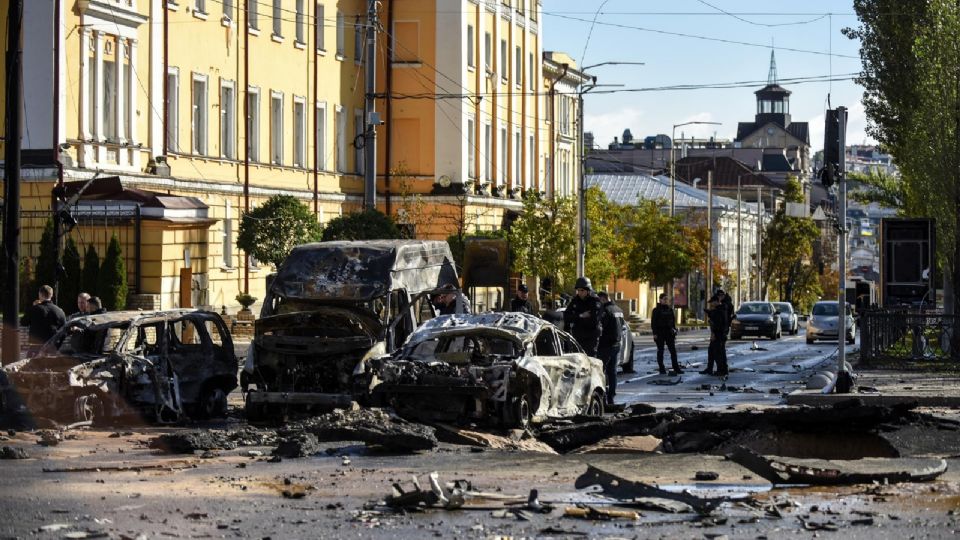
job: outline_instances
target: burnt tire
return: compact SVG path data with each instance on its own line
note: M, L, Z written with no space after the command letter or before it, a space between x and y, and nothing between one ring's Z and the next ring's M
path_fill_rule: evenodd
M527 429L531 424L533 413L530 396L528 392L524 392L513 401L510 412L511 417L508 423L512 427L522 429Z
M600 390L594 390L591 396L590 401L588 404L585 415L589 417L594 417L598 418L603 416L604 412L604 398Z
M210 385L201 392L200 399L196 406L196 412L198 417L202 419L226 418L227 414L227 394L220 386Z

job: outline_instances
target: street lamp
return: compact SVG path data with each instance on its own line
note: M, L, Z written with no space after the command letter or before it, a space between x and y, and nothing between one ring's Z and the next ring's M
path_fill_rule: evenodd
M670 212L670 216L674 216L675 210L675 132L677 128L689 125L721 125L721 122L703 121L691 121L673 125L671 137L671 151L670 155L671 159L671 169Z
M579 84L578 95L578 140L580 165L579 163L580 175L578 184L577 257L577 276L585 276L586 236L587 225L585 193L585 169L586 149L584 144L583 101L583 95L598 87L622 87L622 84L596 84L596 76L588 77L591 82L585 89L582 80ZM644 65L644 62L630 62L608 61L579 68L580 72L586 75L586 70L598 67L612 65Z

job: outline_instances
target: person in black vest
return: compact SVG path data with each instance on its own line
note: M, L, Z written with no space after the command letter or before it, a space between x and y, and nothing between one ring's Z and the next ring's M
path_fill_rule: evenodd
M710 327L710 344L708 350L708 364L706 370L699 373L723 377L727 375L728 369L725 354L725 347L726 335L729 325L727 318L727 311L715 294L708 302L706 312ZM717 371L713 370L715 364Z
M529 300L528 288L526 284L518 284L516 296L511 300L510 309L511 312L518 312L530 314L534 314L532 305Z
M585 277L579 277L575 284L576 294L565 308L564 313L565 330L572 334L586 354L592 357L597 357L597 352L601 330L601 318L602 306L597 296L593 294L590 280Z
M29 339L31 350L35 351L53 336L65 324L66 320L64 312L52 302L53 290L49 285L42 285L38 292L38 298L31 306L27 307L20 321L20 325L29 327Z
M684 373L679 365L675 344L677 331L675 314L673 308L669 305L667 294L661 294L657 305L654 309L651 316L651 328L657 349L657 361L660 375L667 374L664 363L664 350L666 346L671 356L672 369L675 375Z
M606 292L598 292L598 298L602 304L601 323L602 331L599 339L598 350L598 358L603 361L607 384L606 400L608 405L613 405L617 382L617 371L621 348L621 328L624 323L622 310L611 300Z

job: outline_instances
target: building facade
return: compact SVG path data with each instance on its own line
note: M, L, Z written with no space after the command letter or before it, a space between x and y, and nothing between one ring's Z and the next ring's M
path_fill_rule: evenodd
M543 64L546 118L548 125L546 130L548 159L546 169L548 187L552 188L549 193L564 197L574 195L578 190L582 156L581 132L579 124L580 103L578 93L581 89L581 85L589 80L589 76L578 70L576 62L566 53L552 51L545 51L543 55Z

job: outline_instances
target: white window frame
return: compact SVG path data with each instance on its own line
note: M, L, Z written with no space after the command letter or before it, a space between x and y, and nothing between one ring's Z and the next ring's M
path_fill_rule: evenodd
M302 45L306 43L306 28L305 21L306 17L305 8L305 0L296 0L295 5L295 42Z
M507 63L508 61L508 45L506 39L501 39L500 44L500 64L499 69L501 80L503 83L507 82L509 74Z
M344 109L341 105L335 105L335 127L336 161L335 165L337 173L345 173L347 168L346 149L346 117Z
M325 23L324 19L325 7L323 3L317 2L315 5L315 28L316 50L324 52L326 51L325 44Z
M475 30L473 25L469 24L468 23L466 31L466 64L469 69L475 69L476 65L475 58Z
M354 56L355 64L359 65L361 63L363 55L365 39L365 32L364 34L365 26L361 23L361 19L358 15L355 19L354 32Z
M485 32L484 37L484 64L485 68L488 73L492 72L493 53L492 50L493 38L491 32Z
M493 173L492 175L493 163L493 145L492 136L493 132L492 125L489 120L483 122L484 134L484 155L482 157L483 172L482 176L484 181L488 183L492 183Z
M166 112L167 118L166 135L165 133L167 147L169 152L179 153L179 67L169 66L167 72L166 86L167 96ZM173 82L173 89L169 88Z
M206 4L206 0L194 0L194 12L202 14L207 14Z
M220 115L220 143L221 157L228 159L237 159L236 146L236 86L234 81L221 80L219 101ZM229 91L229 98L225 103L224 96L224 91Z
M468 115L466 124L467 126L467 151L468 155L467 168L467 177L471 179L476 178L476 157L477 153L476 136L476 118Z
M191 96L191 153L195 155L207 155L209 148L209 133L208 129L209 115L209 89L208 78L207 74L192 73ZM198 83L202 85L203 92L201 101L197 103L196 86Z
M272 17L273 21L272 26L272 34L274 37L281 38L283 37L282 30L282 0L273 0L272 5Z
M364 109L356 109L354 112L354 131L355 163L354 169L356 173L361 175L365 174L365 145L366 141L365 134L366 127L364 119Z
M221 0L223 9L223 15L227 20L231 21L235 21L235 9L234 0Z
M336 16L336 56L338 60L343 60L345 57L345 25L344 16L342 12L338 10Z
M233 268L233 229L231 208L231 204L229 200L225 200L224 217L222 232L221 231L222 265L225 268Z
M122 56L117 50L112 63L105 60L101 61L103 73L102 77L103 85L100 94L100 112L102 116L102 136L104 140L115 143L119 141L119 116L117 108L121 90L118 86L118 74L122 66ZM108 70L108 64L114 66Z
M497 185L506 185L508 175L507 166L507 154L509 146L507 125L501 122L498 137L498 158Z
M536 143L533 134L528 133L528 143L529 147L528 154L528 162L529 174L524 184L527 189L532 188L537 174L538 157L536 154Z
M282 166L284 149L283 147L284 123L283 113L284 107L284 93L271 90L270 97L270 155L269 157L271 165Z
M258 7L260 0L246 0L247 16L246 14L248 29L258 31L259 31L259 26Z
M292 124L293 130L293 166L301 168L306 167L306 127L307 123L306 114L306 99L295 95L293 99L293 120ZM298 118L298 108L299 110L299 121Z
M522 135L519 129L514 129L514 153L513 157L514 165L513 169L514 171L514 177L511 184L515 187L518 187L522 185L522 175L523 171L522 166L522 156L523 146Z
M318 170L327 170L326 150L327 146L327 133L326 129L327 119L327 107L326 102L321 102L316 105L315 114L315 161Z
M246 142L247 148L247 159L252 162L260 162L260 109L261 105L260 92L259 87L247 87L247 117L246 121L248 122L247 135L250 139Z
M523 61L522 48L519 46L515 46L515 56L514 60L516 64L514 67L515 83L516 88L521 88L523 80L523 74L522 65Z
M530 52L528 55L528 84L527 89L532 92L537 88L536 79L536 64L534 60L534 53Z

